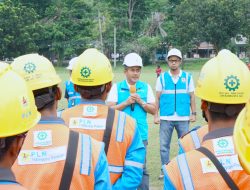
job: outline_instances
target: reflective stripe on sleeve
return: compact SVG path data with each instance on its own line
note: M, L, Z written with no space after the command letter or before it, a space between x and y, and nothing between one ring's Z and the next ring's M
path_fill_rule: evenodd
M91 159L92 148L91 145L91 141L90 137L83 134L81 134L81 139L82 139L81 143L82 147L81 154L81 158L80 173L86 175L90 175Z
M127 160L125 160L125 166L131 166L136 167L142 169L143 169L143 164L138 162Z
M122 173L123 171L123 166L114 166L110 165L108 166L109 172L114 173Z
M193 182L192 179L189 169L187 161L185 156L186 154L184 153L182 154L177 156L177 159L179 170L181 174L182 182L185 190L194 190Z
M116 140L119 142L123 142L124 138L124 130L126 122L126 114L123 112L119 112L118 119L117 129L116 136Z

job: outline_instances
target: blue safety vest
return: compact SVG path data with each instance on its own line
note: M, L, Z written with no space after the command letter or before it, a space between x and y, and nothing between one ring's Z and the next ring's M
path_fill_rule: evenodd
M128 106L121 110L125 112L136 120L138 128L139 128L140 134L142 138L142 140L147 140L148 138L148 129L147 116L147 112L137 103L135 103L134 107L134 111L132 111L131 106ZM118 101L117 103L119 104L127 100L127 99L130 95L130 91L128 86L126 80L123 81L117 84L118 97ZM137 81L135 85L136 87L136 92L140 97L143 101L147 102L147 99L148 87L147 83L141 82L142 81Z
M166 72L160 75L160 79L162 86L162 90L163 88L160 98L160 116L170 116L174 115L175 111L179 116L189 116L190 114L190 97L189 90L188 90L191 77L191 75L183 71L181 76L176 84L175 85L172 79L172 78L168 72Z
M66 81L65 83L66 89L65 88L65 93L67 93L68 97L68 108L70 108L76 105L80 104L81 100L81 95L79 93L75 92L74 88L74 84L70 81Z

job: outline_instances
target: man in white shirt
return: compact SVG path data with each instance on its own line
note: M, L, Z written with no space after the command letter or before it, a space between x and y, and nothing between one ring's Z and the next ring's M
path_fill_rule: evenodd
M157 79L156 88L156 113L154 119L155 124L160 124L160 146L161 164L163 165L169 162L170 145L172 134L175 127L178 137L179 138L183 135L188 132L189 128L189 121L194 122L196 119L195 96L194 95L194 85L193 80L191 74L181 70L180 67L182 60L182 56L179 50L174 48L168 52L167 61L170 70L161 74ZM163 173L160 174L159 179L163 179ZM158 110L160 110L160 115L159 117Z
M124 67L124 72L126 79L112 86L111 90L109 93L106 103L113 108L123 111L133 117L136 121L144 144L146 149L148 142L148 132L147 113L155 115L155 100L152 89L149 84L146 83L139 80L141 72L141 69L143 66L141 57L135 53L131 53L126 55L123 63ZM149 189L149 176L146 170L146 162L144 165L143 177L141 185L138 189Z

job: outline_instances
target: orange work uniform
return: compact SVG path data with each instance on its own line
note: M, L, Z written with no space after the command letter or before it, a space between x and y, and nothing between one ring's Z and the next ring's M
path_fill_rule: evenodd
M141 181L143 169L143 165L145 157L145 149L143 144L135 122L131 117L127 115L123 112L115 110L113 122L113 127L111 132L110 139L109 147L107 153L107 157L109 165L109 169L111 181L113 185L113 189L136 189L139 185ZM90 101L86 100L87 101L82 100L83 102L79 105L62 111L61 116L69 127L71 129L91 136L97 140L102 141L106 127L106 121L108 117L108 112L109 108L106 104L105 106L103 101L99 100Z
M197 127L196 127L191 130L180 138L178 140L179 149L179 153L177 154L180 154L191 151L192 150L196 149L200 147L204 136L208 133L208 126L206 125L207 126Z
M37 190L59 189L60 185L68 149L69 134L70 132L69 128L65 126L64 121L60 118L45 118L43 116L38 125L31 129L28 133L18 157L12 168L18 181L27 188ZM86 135L77 133L79 136L78 145L74 144L77 146L75 164L70 185L70 189L111 189L110 179L108 171L108 165L104 151L104 147L103 143L97 141Z
M164 174L164 189L186 189L190 190L195 189L209 190L222 189L229 189L229 188L224 180L213 164L211 160L201 153L196 150L192 150L192 151L179 155L168 164L163 166ZM233 128L226 128L213 131L204 136L202 146L210 150L217 158L226 170L232 179L237 185L241 189L249 189L250 185L250 176L242 168L239 162L232 138Z

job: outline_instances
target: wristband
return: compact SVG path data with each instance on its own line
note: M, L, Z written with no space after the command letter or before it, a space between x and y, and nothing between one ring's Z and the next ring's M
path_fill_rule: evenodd
M191 114L196 116L197 113L195 112L191 112L193 113Z

